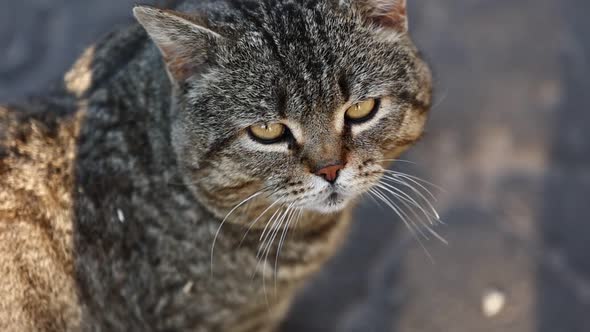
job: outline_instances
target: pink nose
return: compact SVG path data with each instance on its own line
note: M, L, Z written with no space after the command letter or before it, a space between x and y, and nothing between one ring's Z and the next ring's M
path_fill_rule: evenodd
M327 181L331 183L335 182L338 177L338 174L340 170L344 168L344 165L340 164L336 164L338 165L333 165L322 168L314 173L317 174L315 175L321 176Z

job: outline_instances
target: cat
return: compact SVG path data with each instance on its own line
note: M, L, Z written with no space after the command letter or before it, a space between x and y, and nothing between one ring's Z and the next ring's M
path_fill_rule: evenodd
M389 163L421 137L431 102L431 73L409 36L405 0L229 0L207 1L185 0L172 10L137 5L133 10L138 23L110 34L86 51L58 85L41 96L16 105L0 105L0 331L275 331L299 288L335 253L348 231L352 209L359 197L379 182Z

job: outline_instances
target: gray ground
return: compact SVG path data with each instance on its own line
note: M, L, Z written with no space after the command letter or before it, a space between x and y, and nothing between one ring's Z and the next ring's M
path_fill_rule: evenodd
M417 164L400 165L398 169L419 175L445 189L437 194L439 211L446 224L437 229L449 242L448 246L435 239L421 241L431 258L396 217L368 202L358 213L357 223L346 247L300 298L283 330L290 332L338 331L461 332L487 331L590 332L590 107L590 3L586 0L410 0L413 34L433 64L437 78L437 101L425 140L406 157ZM68 67L85 46L105 32L129 20L132 0L0 0L0 100L13 100L41 90ZM481 310L482 297L490 290L497 290L505 296L505 304L498 314L487 318Z

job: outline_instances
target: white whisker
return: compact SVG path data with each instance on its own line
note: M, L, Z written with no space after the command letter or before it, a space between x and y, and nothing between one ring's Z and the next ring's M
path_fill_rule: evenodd
M406 186L410 188L418 194L424 196L419 190L409 183L415 184L419 188L425 191L426 193L432 200L436 202L437 200L434 194L420 183L402 174L396 173L390 171L386 171L385 177L395 181ZM424 197L424 200L429 201L429 200Z
M423 221L423 220L411 205L405 201L401 197L382 186L378 184L378 188L382 189L387 193L392 194L394 198L397 198L402 205L409 210L411 214L416 218L414 219L407 214L404 209L403 209L398 205L389 197L387 197L382 191L381 193L385 195L389 201L397 207L404 215L407 219L418 231L423 238L427 240L431 240L430 239L427 234L422 230L422 226L428 227L428 223ZM428 215L425 215L428 221ZM416 207L421 208L419 205Z
M380 162L399 162L412 164L416 165L418 163L411 161L407 160L397 159L393 158L395 159L383 159L377 160L378 164Z
M395 196L399 198L405 204L403 199L394 193L387 189L389 188L401 192L411 200L410 204L411 203L419 209L428 221L428 223L422 221L422 223L428 231L432 234L442 242L448 245L448 242L433 229L430 226L430 225L434 226L435 224L431 218L434 217L437 221L440 220L439 216L434 207L427 200L426 202L430 207L434 214L434 216L429 214L418 202L410 197L404 192L395 187L390 184L383 182L381 182L378 186L383 189L386 190ZM423 220L409 207L414 213L417 219ZM385 186L386 188L382 187Z
M411 179L420 183L428 185L439 191L444 192L446 192L446 190L439 186L433 183L419 177L402 172L393 170L385 170L385 172L390 173L410 179ZM425 190L427 189L423 187Z
M280 213L284 212L283 211L283 206L281 206L277 208L277 209L266 222L264 227L263 230L263 234L267 229L270 225L270 228L274 227L274 224L275 218L280 217ZM262 235L258 242L260 242L256 257L257 262L252 275L252 278L254 278L258 269L260 261L259 260L259 256L261 251L264 244L264 242L262 242ZM271 206L268 206L263 212L256 220L255 222L259 220L271 207ZM275 201L272 205L278 201ZM244 235L243 239L244 239L246 235Z
M414 209L413 206L418 207L416 208L421 209L421 208L418 204L398 195L398 194L390 190L389 188L385 187L383 183L379 183L377 187L392 195L396 198L413 214L416 219L420 221L424 225L428 225L424 223L422 219ZM429 215L425 213L423 209L422 210L424 217L425 215L428 221L429 219Z
M412 226L403 216L406 213L400 213L399 209L395 207L395 205L388 197L383 195L378 189L374 188L370 190L371 193L383 201L387 205L401 218L404 223L408 228L416 240L422 248L429 259L433 262L435 261L432 256L426 248L420 239L416 231Z
M257 262L253 272L255 272L258 270L259 266L261 266L262 277L263 285L263 291L267 304L269 303L268 300L265 283L265 274L266 270L264 265L260 265L263 263L262 258L261 260L263 254L268 235L265 237L260 239L261 243L260 243L256 257ZM276 211L266 223L264 231L270 224L270 230L268 234L272 234L272 230L275 226L277 220L283 217L284 213L289 210L282 211L282 207Z
M413 186L407 182L387 174L383 176L383 179L389 180L402 185L408 188L414 192L416 194L426 203L433 214L436 220L440 220L440 217L438 213L429 199L428 199L418 190ZM426 188L421 187L424 189L429 193L432 198L436 201L436 199L432 193L428 192ZM396 188L397 190L401 190L402 189Z
M414 215L429 232L443 243L448 245L448 241L447 241L431 227L435 225L429 217L431 217L423 208L414 201L413 200L415 206L420 209L422 213L426 218L429 222L424 222L420 216L415 212L413 208L406 203L403 199L382 186L388 184L383 183L377 186L382 189L387 191L396 197L400 199L401 203L405 205ZM391 188L394 188L390 185L387 185Z
M215 234L211 249L211 258L210 256L211 264L211 275L213 272L214 256L214 252L216 241L224 224L232 213L242 206L246 203L257 197L263 193L264 193L264 189L260 191L259 191L248 197L235 206L234 208L229 211L220 224Z
M270 251L278 233L280 230L287 216L290 212L294 204L295 203L291 203L285 211L277 221L275 221L276 227L273 227L273 231L269 232L269 235L266 240L267 244L265 249L262 252L261 259L264 255L264 259L263 261L265 265L267 261ZM266 291L265 274L263 269L263 290L266 298Z
M244 236L245 237L250 229L261 219L263 215L273 207L279 201L275 201L270 205L263 211L259 217L258 217L251 223L249 228ZM281 206L280 208L276 210L269 220L267 222L260 237L259 241L261 241L264 236L268 226L270 222L276 214L280 211Z
M380 191L376 188L371 189L371 191L375 196L379 198L399 216L402 220L402 221L414 235L415 236L417 240L419 240L415 229L414 228L413 224L410 224L406 213L405 212L400 210L395 203Z
M288 217L282 232L277 249L275 260L275 291L276 293L277 285L278 270L277 272L278 265L278 262L282 246L283 246L288 232L292 221L294 217L299 211L299 209L294 208L296 209L292 209L290 214Z
M391 184L384 181L381 181L379 185L381 187L397 197L401 200L405 201L421 210L421 211L429 221L433 225L432 218L438 219L438 214L432 205L429 201L425 201L426 203L432 211L432 213L427 212L415 199L410 196L405 192L399 188L396 187ZM395 191L396 193L391 192L391 190Z

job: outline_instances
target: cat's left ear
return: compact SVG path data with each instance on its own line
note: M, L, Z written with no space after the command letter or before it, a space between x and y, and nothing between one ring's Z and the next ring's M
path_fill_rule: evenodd
M163 56L169 74L175 83L181 83L198 72L207 62L209 54L208 50L212 44L221 42L223 37L207 27L207 17L191 16L177 12L145 6L138 6L133 9L134 15L158 47Z
M371 23L383 29L390 29L400 33L405 33L408 29L408 24L406 0L351 0L361 12L364 17Z

